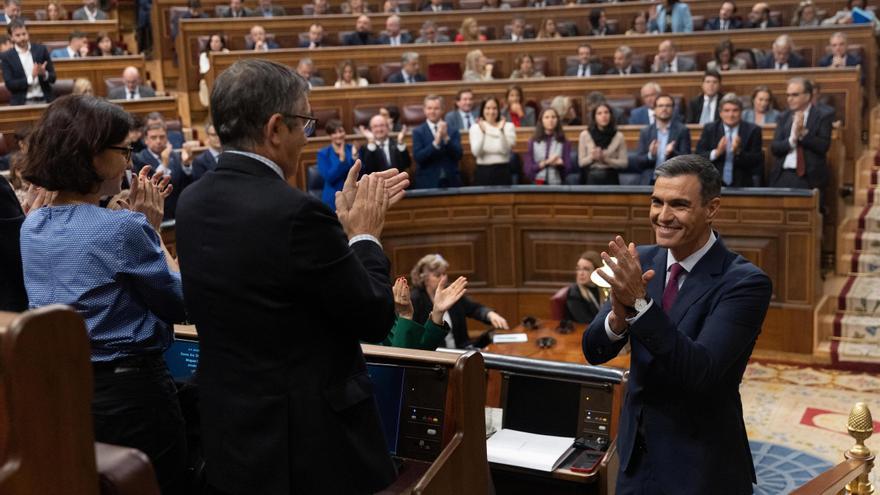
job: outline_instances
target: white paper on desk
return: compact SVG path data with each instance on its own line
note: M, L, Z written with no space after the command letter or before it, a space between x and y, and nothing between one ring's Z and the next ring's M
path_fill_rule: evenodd
M528 341L528 337L526 333L512 333L508 334L495 334L493 337L493 343L497 344L500 343L519 343Z
M487 457L490 462L504 464L548 472L552 472L565 458L575 439L571 438L536 434L509 429L501 429L487 440Z

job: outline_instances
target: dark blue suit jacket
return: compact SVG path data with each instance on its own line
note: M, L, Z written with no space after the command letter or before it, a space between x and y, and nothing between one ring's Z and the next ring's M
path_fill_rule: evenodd
M393 74L388 78L386 82L391 83L403 83L405 82L403 77L402 70ZM418 73L412 77L417 82L425 82L426 80L425 76L419 73Z
M703 30L705 31L714 30L720 30L720 17L715 17L705 22ZM743 27L742 22L739 18L734 17L730 21L729 30L736 29L740 29Z
M184 173L181 161L180 154L176 152L172 152L169 161L168 168L172 177L170 183L173 187L171 194L166 198L163 219L167 220L175 218L178 199L181 193L193 180L193 176ZM145 165L151 165L151 175L154 173L160 164L159 160L155 159L147 148L132 156L132 160L134 167L134 174L138 174Z
M630 328L625 338L613 343L606 334L604 323L610 307L607 302L585 332L582 343L585 356L592 365L601 364L615 357L629 340L632 349L629 381L620 419L617 440L621 471L629 467L640 421L648 457L656 480L666 493L696 494L701 493L752 494L755 473L743 419L739 385L768 308L772 290L771 281L761 270L739 255L727 249L720 238L686 277L675 302L668 313L662 309L661 302L666 280L667 249L655 245L638 248L643 270L654 269L657 273L648 285L647 292L654 304Z
M633 109L630 113L627 123L630 125L650 125L648 109L645 105L642 105ZM676 121L682 122L683 120L677 106L673 111L673 120Z
M6 87L11 92L10 105L24 105L27 100L27 78L15 47L0 53L0 65ZM46 62L46 75L40 78L40 85L47 102L51 102L53 98L52 86L56 80L56 73L48 50L43 44L31 43L31 53L35 64L41 64Z
M208 172L216 169L217 162L210 150L206 150L192 160L192 181L198 180L201 177Z
M648 157L651 142L657 138L657 129L656 124L641 128L638 147L635 156L630 157L630 162L644 171L641 184L646 185L653 183L653 173L656 163L656 156ZM691 154L691 142L690 133L687 127L673 118L670 124L669 131L669 142L675 141L676 145L673 153L664 157L668 159L678 155Z
M434 136L426 122L418 126L412 131L413 145L413 157L418 165L415 173L414 188L457 187L461 185L459 170L459 162L462 156L462 150L459 130L448 128L448 141L440 145L439 150L433 146Z
M801 56L793 52L789 54L788 63L789 68L801 68L808 67L807 63ZM765 57L759 62L758 67L760 69L775 69L775 60L771 52L771 54Z

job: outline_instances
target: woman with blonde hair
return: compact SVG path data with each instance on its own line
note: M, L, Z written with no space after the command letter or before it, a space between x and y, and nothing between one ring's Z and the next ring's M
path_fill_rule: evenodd
M561 122L561 125L568 126L576 126L581 125L581 121L577 107L576 107L572 98L568 96L558 95L551 100L550 108L554 109Z
M74 82L72 92L72 94L77 95L83 95L94 96L94 90L92 85L89 79L81 78L77 78Z
M537 34L536 39L546 39L561 38L562 36L557 30L556 24L554 19L550 18L546 18L541 22L541 26Z
M493 79L492 73L493 65L488 63L488 59L484 55L480 49L469 51L465 59L465 69L463 76L463 81L488 81Z
M475 17L466 17L462 22L458 33L453 40L456 42L468 42L485 41L487 40L486 36L480 33L478 22Z
M413 309L413 321L420 324L424 324L428 318L433 306L433 299L438 287L445 282L446 274L449 264L440 254L430 254L421 258L415 265L411 271L411 298ZM472 300L466 296L462 296L459 300L448 309L442 316L442 321L446 322L451 328L445 339L446 347L455 348L464 348L472 343L468 336L466 318L472 318L500 329L509 329L508 323L504 318L492 309Z
M803 27L815 27L820 25L820 20L816 10L815 4L810 0L803 0L798 5L792 19L792 26Z
M341 88L364 87L368 86L369 82L365 78L357 77L356 72L356 68L354 62L350 60L343 60L337 68L337 80L334 85L335 88Z

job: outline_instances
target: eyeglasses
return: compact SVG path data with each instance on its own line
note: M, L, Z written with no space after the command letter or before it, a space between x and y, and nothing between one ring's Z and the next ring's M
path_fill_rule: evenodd
M317 118L310 116L303 115L297 114L282 114L282 116L289 118L294 117L302 119L306 121L303 127L304 134L308 137L313 135L316 127L317 122Z
M130 145L126 147L120 146L108 146L108 149L111 149L120 151L126 161L130 161L132 154L134 150L134 145Z

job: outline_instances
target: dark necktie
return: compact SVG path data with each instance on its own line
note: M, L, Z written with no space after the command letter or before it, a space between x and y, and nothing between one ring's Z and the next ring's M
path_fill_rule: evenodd
M670 309L674 304L679 292L679 278L682 272L686 272L680 263L674 263L670 268L669 280L665 288L662 298L662 308L668 313Z
M466 113L465 115L466 123L466 129L469 129L471 126L471 118L470 113Z

